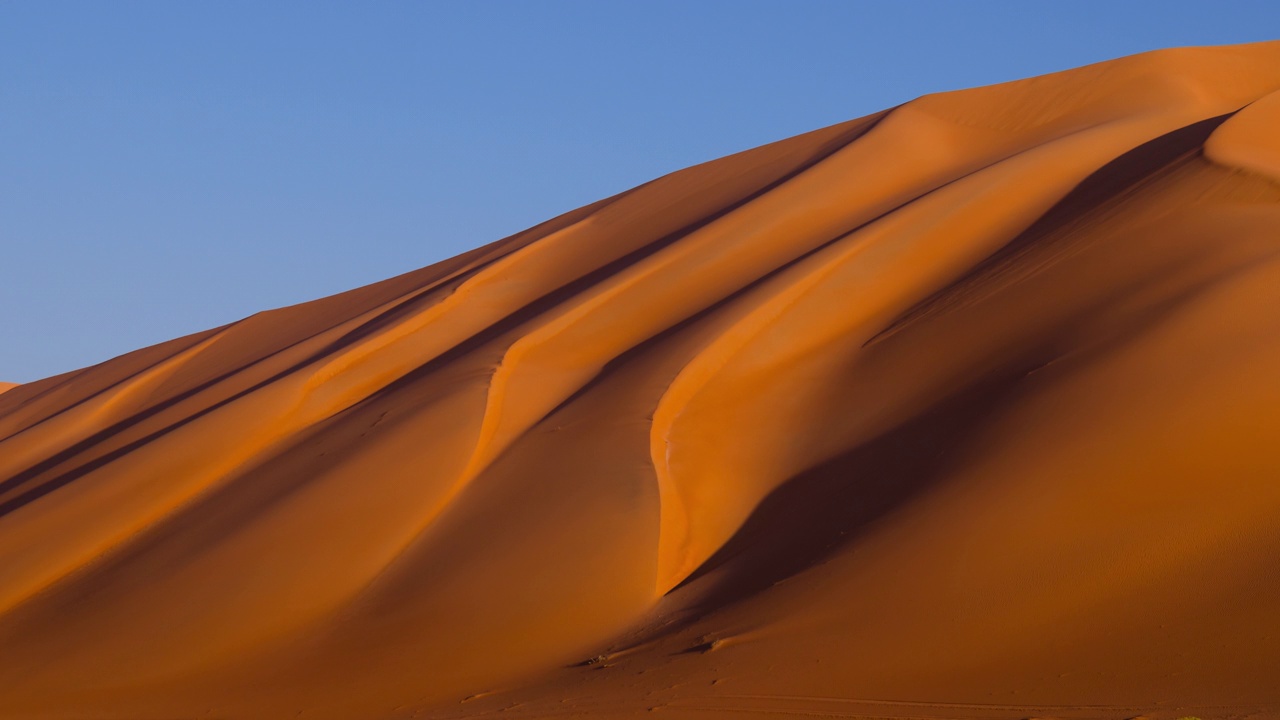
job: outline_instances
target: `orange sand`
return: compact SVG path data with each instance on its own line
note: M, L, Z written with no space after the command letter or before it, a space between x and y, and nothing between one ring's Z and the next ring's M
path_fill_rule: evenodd
M462 256L342 295L269 312L0 394L0 718L167 718L634 717L657 708L663 717L1280 717L1280 266L1280 43L1156 52L1023 81L944 94L675 173Z

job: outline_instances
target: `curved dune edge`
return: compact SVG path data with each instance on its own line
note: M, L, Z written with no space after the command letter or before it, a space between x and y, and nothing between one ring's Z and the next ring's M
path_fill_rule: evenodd
M1280 608L1280 581L1275 574L1280 367L1280 148L1274 141L1280 85L1280 43L1160 51L1022 81L943 94L674 173L458 257L348 293L269 312L42 381L0 389L0 717L176 717L632 716L657 709L675 717L782 715L956 717L1175 717L1280 714L1280 660L1269 631Z
M1280 184L1280 133L1276 132L1280 125L1280 92L1274 92L1242 108L1209 137L1204 147L1206 157L1223 165L1261 174Z

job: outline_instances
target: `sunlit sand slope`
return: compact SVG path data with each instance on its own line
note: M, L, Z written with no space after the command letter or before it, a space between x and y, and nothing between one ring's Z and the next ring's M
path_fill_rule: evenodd
M1280 50L1280 43L1157 52L1024 81L943 94L675 173L459 257L345 294L260 315L0 393L0 718L636 717L655 709L669 717L1280 717Z

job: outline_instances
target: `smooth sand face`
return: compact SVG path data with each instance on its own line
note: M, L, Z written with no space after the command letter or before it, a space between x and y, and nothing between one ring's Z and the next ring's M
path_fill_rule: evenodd
M921 98L898 108L675 173L457 258L343 295L269 312L0 395L0 717L283 718L638 716L656 708L669 717L1181 717L1280 713L1280 533L1280 254L1280 43L1157 52L1024 81Z

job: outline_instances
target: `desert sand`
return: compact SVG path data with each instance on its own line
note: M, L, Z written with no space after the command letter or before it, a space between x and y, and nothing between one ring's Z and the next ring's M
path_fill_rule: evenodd
M267 312L0 394L0 718L95 718L716 717L1075 718L1280 717L1280 71L1280 43L1160 51L1006 84L932 95L878 113L674 173L447 261L341 295Z

